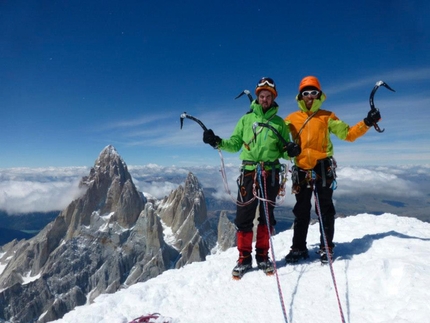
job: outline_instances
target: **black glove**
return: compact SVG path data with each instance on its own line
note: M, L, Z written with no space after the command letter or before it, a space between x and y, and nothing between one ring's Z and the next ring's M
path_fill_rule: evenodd
M215 148L217 148L219 144L220 144L222 139L214 134L214 132L210 129L206 130L205 130L203 134L203 142L210 145Z
M380 114L379 109L371 109L368 113L367 117L363 119L364 123L369 127L376 123L381 119L381 115Z
M286 151L289 157L294 157L298 156L301 152L301 147L297 144L292 142L288 142L288 143L283 149L284 153Z

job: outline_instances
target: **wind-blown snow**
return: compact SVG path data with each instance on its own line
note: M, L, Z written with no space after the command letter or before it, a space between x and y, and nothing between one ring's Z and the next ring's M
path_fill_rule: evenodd
M429 321L430 277L429 255L430 251L430 225L413 218L400 217L390 214L379 215L361 214L356 216L341 218L336 221L334 274L340 300L339 307L329 266L320 264L315 251L319 240L318 224L310 225L308 243L311 258L309 262L293 265L286 265L283 259L291 245L292 231L288 230L273 236L273 242L282 296L279 296L275 276L267 277L260 271L249 272L239 281L231 280L231 271L237 258L237 252L235 248L210 256L203 262L190 264L180 269L167 271L155 278L143 283L139 283L113 294L99 296L93 304L78 307L56 322L71 323L85 322L90 323L125 323L144 314L157 312L166 317L170 317L174 323L220 323L285 322L282 307L283 302L289 323L330 322L341 322L340 307L346 323L423 323Z

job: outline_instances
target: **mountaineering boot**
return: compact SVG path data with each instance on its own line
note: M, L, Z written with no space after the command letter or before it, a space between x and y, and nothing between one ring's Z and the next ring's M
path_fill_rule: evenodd
M260 249L257 249L256 260L258 269L262 270L266 275L273 275L275 271L274 265L272 261L270 259L268 255L268 251L264 251Z
M240 254L236 265L233 269L232 274L233 279L239 280L248 271L252 269L252 260L251 253L247 252L243 252L245 253Z
M255 246L256 250L256 260L258 268L263 271L266 275L270 275L274 274L275 269L273 263L270 259L268 255L269 248L270 244L270 237L269 233L268 226L260 223L257 227L257 231L256 244ZM273 232L273 228L271 226L269 231Z
M295 263L299 261L301 259L305 259L309 258L308 250L307 249L301 250L293 248L292 248L285 258L286 263Z
M328 247L328 254L325 247L321 247L318 253L320 254L320 260L322 264L326 264L329 263L329 257L330 255L330 259L333 260L333 249L332 247Z
M237 248L239 252L239 258L236 265L233 269L232 273L233 279L239 279L248 271L252 268L252 259L251 255L252 249L253 231L237 231Z

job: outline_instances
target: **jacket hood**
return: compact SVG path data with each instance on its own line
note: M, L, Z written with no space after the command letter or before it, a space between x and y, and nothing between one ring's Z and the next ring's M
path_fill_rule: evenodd
M319 110L322 104L326 99L326 95L322 92L321 91L321 95L320 99L314 100L312 106L310 110L308 110L304 101L299 99L298 95L296 96L296 100L301 111L302 110L304 112L315 112Z

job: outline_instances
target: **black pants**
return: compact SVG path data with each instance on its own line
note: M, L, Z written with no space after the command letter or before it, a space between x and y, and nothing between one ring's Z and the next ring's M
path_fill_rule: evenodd
M302 250L306 250L308 228L310 223L311 201L314 196L314 190L316 191L319 203L319 210L315 200L315 209L318 215L321 216L324 227L324 231L329 247L334 247L333 241L335 220L336 213L332 198L334 192L330 186L334 179L333 172L327 172L323 175L322 170L327 170L327 167L321 168L320 163L313 169L317 175L312 185L309 185L307 178L307 173L299 169L298 176L298 192L296 195L296 203L293 209L295 217L292 244L292 248ZM323 247L325 246L322 233L320 236L320 246ZM320 226L320 233L322 232Z
M253 227L253 221L255 217L256 211L259 201L257 198L252 202L245 206L237 206L237 210L236 214L235 223L237 230L247 232L252 231ZM274 202L275 204L279 189L279 170L275 170L275 178L273 180L272 171L265 171L266 177L261 179L262 185L266 187L264 192L264 187L259 187L258 180L257 181L258 186L256 190L259 196ZM244 171L243 177L238 192L238 201L246 202L250 200L254 197L253 190L255 171ZM260 224L266 224L265 205L267 206L271 227L277 223L274 217L274 205L271 203L267 203L263 201L260 201L259 208L259 216L258 220Z

